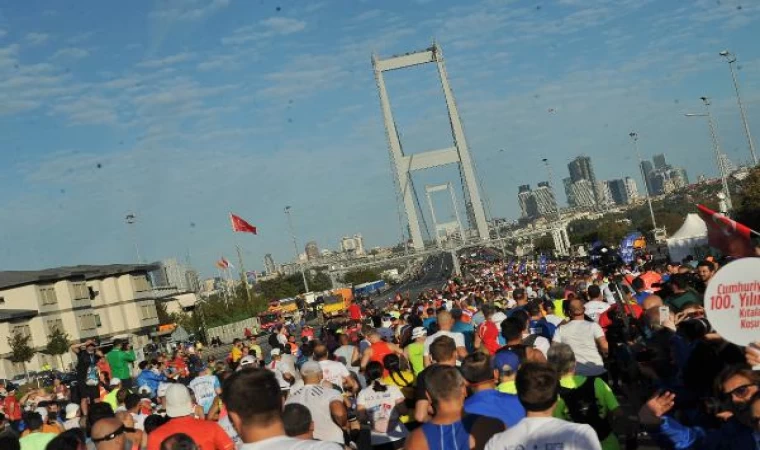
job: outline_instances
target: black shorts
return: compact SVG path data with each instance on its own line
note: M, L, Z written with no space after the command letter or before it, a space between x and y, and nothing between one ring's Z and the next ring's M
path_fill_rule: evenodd
M79 394L80 401L83 399L89 399L91 403L100 398L100 394L98 386L90 386L85 383L80 381L77 386Z

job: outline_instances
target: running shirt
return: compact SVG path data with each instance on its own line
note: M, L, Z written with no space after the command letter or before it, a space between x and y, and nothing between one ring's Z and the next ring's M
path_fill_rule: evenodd
M222 388L218 378L213 375L205 375L194 378L187 386L193 391L197 404L203 406L204 414L208 414L214 399L217 395L217 389Z
M406 428L401 422L395 406L406 398L397 386L383 384L387 387L385 391L374 391L374 384L370 384L367 388L363 389L357 396L357 406L366 409L369 418L371 429L371 442L373 446L399 440L405 438L408 433Z

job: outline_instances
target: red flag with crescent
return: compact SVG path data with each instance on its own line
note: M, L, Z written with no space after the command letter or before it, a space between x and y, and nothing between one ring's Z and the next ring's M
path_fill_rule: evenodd
M748 227L720 213L714 211L702 205L698 204L697 206L700 217L704 220L707 226L708 236L708 242L710 246L719 250L724 254L728 256L741 257L756 256L755 251L755 246L752 241L752 236L755 232Z

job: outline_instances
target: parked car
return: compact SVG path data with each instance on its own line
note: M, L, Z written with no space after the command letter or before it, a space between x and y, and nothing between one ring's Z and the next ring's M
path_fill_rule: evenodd
M25 373L15 375L11 380L14 384L18 386L22 386L31 383L34 379L32 374L31 372L28 374L23 374Z

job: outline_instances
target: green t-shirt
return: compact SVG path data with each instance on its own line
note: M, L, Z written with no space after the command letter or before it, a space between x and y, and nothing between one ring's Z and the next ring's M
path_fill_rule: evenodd
M619 408L619 404L614 394L605 381L599 378L594 378L594 389L600 416L603 418L607 417L609 413ZM587 377L579 375L566 375L560 379L560 385L565 388L571 389L575 389L581 386L587 381ZM553 412L554 417L569 421L572 421L567 407L560 396ZM614 433L610 433L601 443L603 450L621 450L620 444Z
M111 369L112 376L124 380L128 380L131 376L129 364L127 363L135 361L136 358L133 350L125 351L118 349L114 349L105 355Z
M514 380L512 381L508 381L500 383L497 387L496 390L500 392L505 393L516 395L517 395L517 393L516 384Z
M413 370L415 376L419 374L424 368L424 360L423 356L424 348L424 344L417 342L413 342L408 344L406 348L409 356L409 360Z
M48 443L54 439L56 435L52 433L47 433L35 432L27 435L19 440L21 448L21 450L45 450Z
M699 305L703 305L703 298L695 292L691 290L686 290L685 292L675 297L668 298L665 303L673 307L678 311L682 309L685 304L691 303L695 303Z

